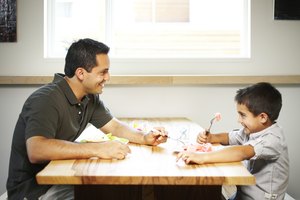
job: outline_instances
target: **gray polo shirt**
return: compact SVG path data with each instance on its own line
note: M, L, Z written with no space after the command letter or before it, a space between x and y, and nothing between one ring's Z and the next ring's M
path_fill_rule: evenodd
M250 186L238 186L237 199L241 199L246 200L251 199L255 200L260 199L260 200L269 199L284 199L284 196L287 189L289 176L289 165L288 150L285 138L282 130L276 122L270 127L259 132L248 135L244 133L242 129L238 131L233 131L229 133L229 145L251 145L254 147L255 155L249 160L244 161L245 164L250 173L254 175L256 179L256 185Z
M42 87L37 90L27 99L19 116L15 129L12 142L8 180L7 181L7 188L8 194L11 199L23 199L25 196L28 199L35 199L45 192L50 186L46 186L36 185L35 175L44 168L47 163L43 164L32 164L29 162L25 144L27 139L33 136L43 136L47 138L52 138L73 141L80 135L88 123L100 128L112 119L112 115L99 98L99 95L88 95L83 98L82 101L78 101L62 74L55 74L53 82Z

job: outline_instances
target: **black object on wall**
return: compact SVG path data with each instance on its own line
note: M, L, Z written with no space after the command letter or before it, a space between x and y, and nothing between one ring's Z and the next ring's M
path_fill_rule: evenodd
M16 0L0 0L0 42L16 42L17 38L16 28L17 24L16 19Z
M274 0L274 19L277 20L300 20L300 0Z

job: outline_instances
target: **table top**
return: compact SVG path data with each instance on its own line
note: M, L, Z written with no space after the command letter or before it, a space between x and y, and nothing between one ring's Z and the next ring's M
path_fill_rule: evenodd
M253 175L248 172L241 162L222 163L199 165L187 165L181 160L176 163L176 152L181 145L175 140L169 139L167 142L158 146L150 146L135 144L129 144L132 152L123 160L86 159L74 160L52 160L42 171L38 173L36 177L39 184L79 184L132 185L211 185L251 185L255 184L255 179ZM135 127L140 126L144 128L155 126L164 126L172 137L184 136L191 140L195 140L196 135L203 129L195 123L185 118L147 118L141 119L125 118L121 120Z

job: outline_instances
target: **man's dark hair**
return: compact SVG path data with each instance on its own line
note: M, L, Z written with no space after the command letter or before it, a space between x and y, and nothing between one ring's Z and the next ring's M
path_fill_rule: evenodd
M255 116L259 115L261 113L266 113L269 117L272 122L273 122L278 118L282 105L282 100L281 93L273 86L269 83L265 82L261 82L259 83L258 83L242 89L239 89L235 97L235 101L239 104L245 105L251 113Z
M85 38L87 39L81 39L76 42L75 42L69 47L65 60L65 67L64 71L66 76L71 77L73 77L77 68L80 67L84 68L85 70L89 72L91 71L93 67L97 66L96 57L97 54L108 54L109 50L109 47L102 43L91 39Z

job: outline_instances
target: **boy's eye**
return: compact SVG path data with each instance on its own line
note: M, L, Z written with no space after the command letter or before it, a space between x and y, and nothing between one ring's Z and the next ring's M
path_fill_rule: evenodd
M247 116L243 113L239 113L239 114L241 118L245 118Z

